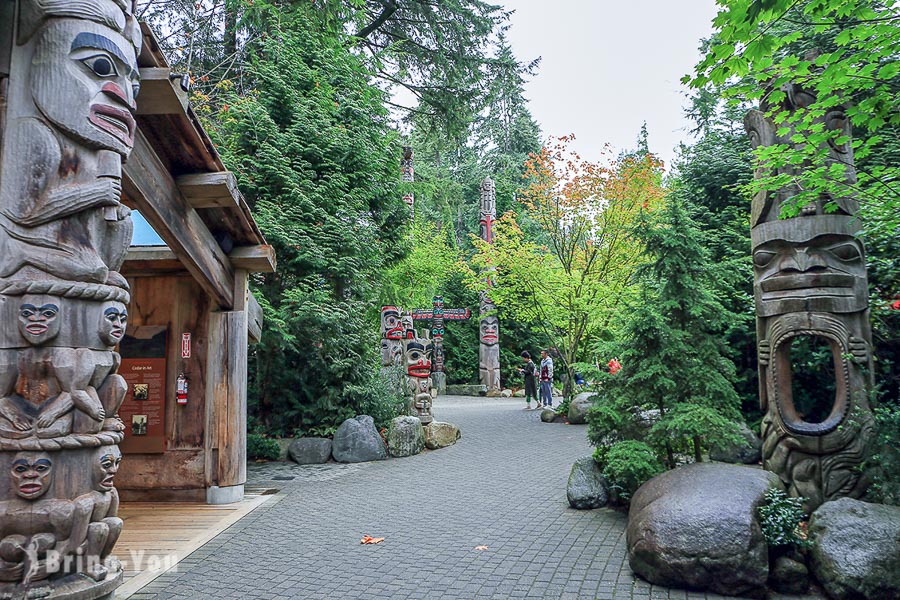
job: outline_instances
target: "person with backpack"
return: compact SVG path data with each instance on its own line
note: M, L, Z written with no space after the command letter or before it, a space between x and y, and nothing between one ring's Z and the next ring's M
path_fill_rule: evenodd
M547 350L541 350L540 377L540 396L543 406L547 408L552 408L552 393L553 371L553 361Z
M521 356L525 362L524 367L518 369L519 373L523 375L524 379L524 388L527 406L524 410L530 410L532 397L535 401L535 408L541 407L538 400L536 380L538 374L537 365L532 361L529 351L522 351Z

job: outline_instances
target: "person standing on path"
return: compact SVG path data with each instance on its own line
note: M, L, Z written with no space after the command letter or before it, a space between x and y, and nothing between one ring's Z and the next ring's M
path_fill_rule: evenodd
M553 362L547 350L541 350L540 377L540 397L544 407L552 408L552 392L553 370Z
M532 397L535 401L535 408L541 407L538 399L536 382L537 366L533 361L528 351L522 351L521 356L525 362L524 367L517 370L524 376L524 388L527 406L525 410L530 410Z

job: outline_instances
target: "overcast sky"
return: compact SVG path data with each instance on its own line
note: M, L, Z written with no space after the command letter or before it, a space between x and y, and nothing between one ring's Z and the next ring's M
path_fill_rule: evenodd
M713 0L502 0L505 8L515 10L508 36L516 56L524 63L542 56L538 74L525 86L530 109L545 136L575 133L575 148L587 159L598 160L604 144L609 143L618 151L634 148L642 122L648 122L650 148L669 165L679 141L689 141L689 124L683 115L686 100L680 78L690 72L700 57L698 49L701 39L712 34L711 21L717 11Z

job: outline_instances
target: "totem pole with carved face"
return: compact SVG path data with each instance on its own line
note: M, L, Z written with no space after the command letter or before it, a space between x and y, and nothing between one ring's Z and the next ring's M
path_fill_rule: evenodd
M495 305L491 301L488 295L492 282L490 269L485 278L486 290L481 293L480 306L480 325L479 370L481 384L485 386L489 396L499 395L501 390L499 348L499 321ZM480 228L482 240L491 244L493 237L493 224L496 219L496 198L494 182L488 177L481 183L480 218Z
M0 239L0 315L6 325L0 330L0 462L11 476L0 484L0 597L76 597L86 600L109 596L122 580L121 565L109 556L121 529L111 476L98 477L100 462L117 471L124 426L116 414L128 388L117 372L121 359L115 351L125 332L130 287L119 271L131 240L132 226L129 210L120 203L122 166L132 149L136 132L135 110L139 84L137 57L142 39L132 0L17 0L14 19L0 23L0 39L10 44L0 52L10 62L0 72L10 74L0 81Z
M418 417L423 425L429 425L433 420L432 410L431 379L433 344L427 337L419 337L413 327L413 320L407 313L408 322L404 320L405 332L403 343L405 367L406 366L408 391L411 396L409 412L412 416Z
M844 496L861 497L869 481L861 467L868 454L873 430L873 417L868 404L868 375L872 363L866 270L857 200L851 196L824 196L803 206L798 217L779 219L782 206L798 193L796 186L790 185L776 191L762 191L752 199L751 230L757 327L761 409L765 411L762 427L764 467L778 474L793 495L807 497L810 510L829 500ZM849 122L841 105L826 113L822 126L845 134L846 144L825 147L826 162L838 161L848 166L843 176L847 184L855 180ZM778 128L767 114L774 108L763 101L761 110L749 112L744 121L753 147L792 144L792 131L778 136ZM798 349L815 343L830 355L832 375L805 390L797 385L805 373L796 359ZM816 100L811 93L793 84L787 87L782 111L802 111ZM784 168L790 176L806 165Z
M412 184L414 181L414 172L413 151L411 147L406 146L402 148L401 171L401 182ZM408 206L410 213L410 217L414 218L415 205L414 198L414 194L411 190L404 194L403 199L404 203Z

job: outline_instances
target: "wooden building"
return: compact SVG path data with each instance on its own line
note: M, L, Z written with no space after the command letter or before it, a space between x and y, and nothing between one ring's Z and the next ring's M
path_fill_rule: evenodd
M198 501L218 504L240 501L246 477L246 401L248 344L259 340L263 312L247 287L249 273L275 271L275 256L253 220L247 204L191 108L179 77L171 70L150 30L143 26L144 45L138 60L142 79L138 107L138 128L132 153L123 170L123 202L140 213L164 242L161 246L131 247L122 271L131 287L127 335L120 346L121 372L128 382L128 393L120 413L126 425L126 439L120 446L126 458L115 482L123 500L160 501Z

